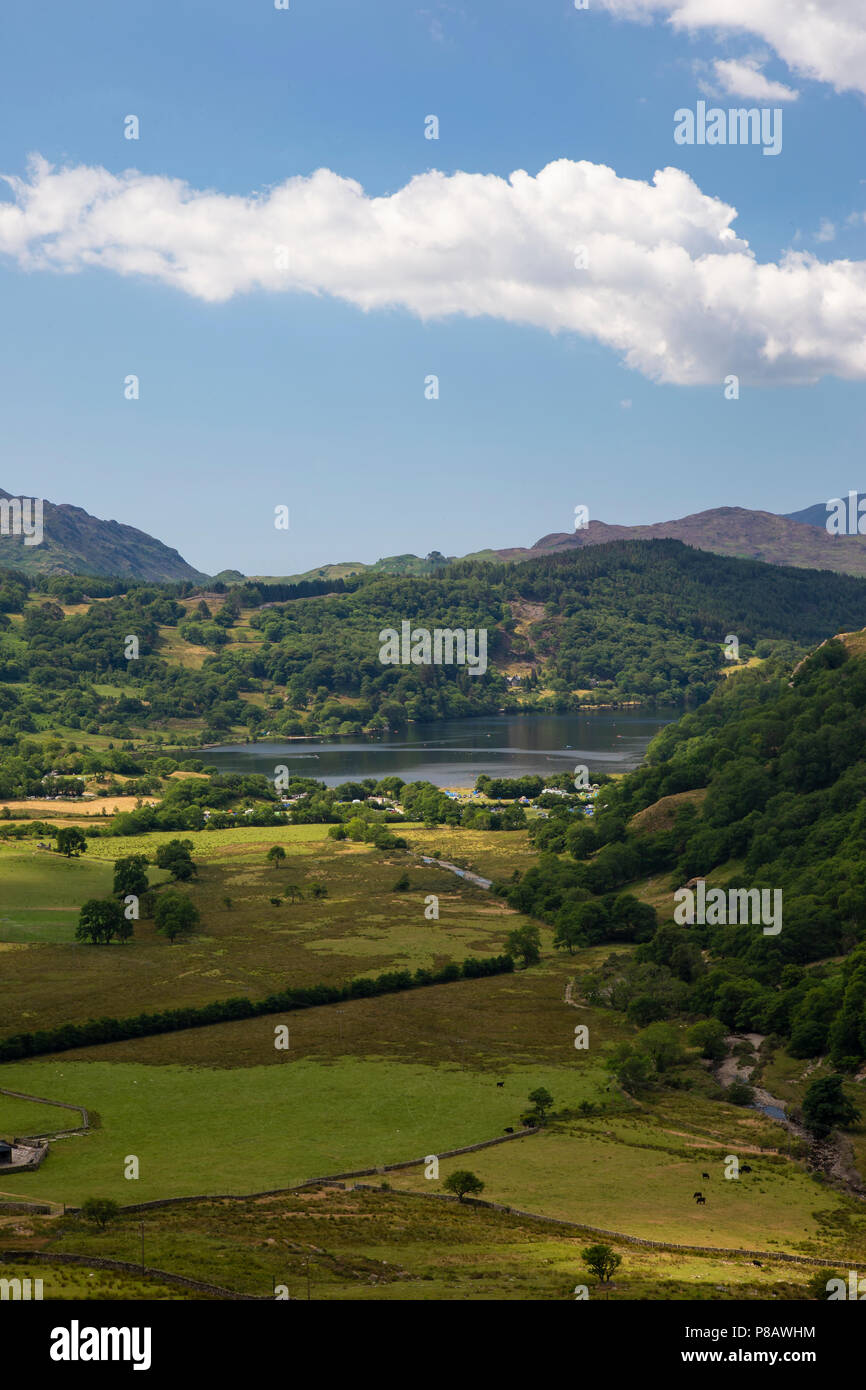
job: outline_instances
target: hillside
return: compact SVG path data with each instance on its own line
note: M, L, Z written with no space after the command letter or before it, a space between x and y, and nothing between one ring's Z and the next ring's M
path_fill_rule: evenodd
M786 518L801 524L812 526L825 530L828 517L827 503L824 501L794 512L786 514ZM858 507L866 494L856 493ZM841 498L847 505L849 501L849 496L847 492Z
M497 551L499 558L508 561L533 559L540 555L582 549L619 540L677 539L695 548L722 555L759 560L770 564L831 571L866 576L866 538L859 536L830 536L824 528L826 510L822 505L791 517L734 507L710 509L676 520L644 526L620 526L592 520L584 530L570 533L553 533L543 537L528 549L515 548Z
M552 922L571 946L594 945L615 935L597 900L625 890L653 907L659 918L658 929L636 928L631 938L644 944L598 987L607 991L616 978L617 1006L638 1022L688 1015L710 1015L727 1029L783 1038L793 1058L814 1058L827 1053L834 1068L854 1073L866 1059L866 868L862 853L866 778L866 634L859 632L827 640L793 670L786 662L772 661L725 681L700 709L665 727L650 747L647 765L605 790L603 811L589 827L554 815L535 831L534 840L546 857L505 895L511 907ZM780 894L778 929L766 934L759 923L676 925L674 892L699 877L721 890L757 888ZM576 863L553 858L566 849Z
M536 558L514 567L468 561L441 568L430 577L371 575L279 585L240 583L221 593L188 585L160 590L56 576L34 583L0 572L0 702L9 728L22 731L54 725L128 739L130 728L169 731L195 742L219 742L227 731L249 735L354 734L402 727L408 720L432 720L509 712L566 712L625 701L694 707L707 698L730 663L724 655L728 635L737 636L741 663L782 655L793 664L829 632L866 626L866 581L846 575L810 572L711 555L673 540L622 542ZM474 676L462 665L387 664L380 660L379 632L408 620L423 627L486 631L486 667ZM128 661L124 638L134 632L139 640L138 658Z
M102 520L91 515L83 509L69 504L55 504L46 500L43 504L43 541L38 545L25 545L24 537L0 533L0 565L32 576L72 574L82 574L161 582L200 581L206 577L187 563L178 552L137 528L111 520ZM0 501L10 499L11 495L0 488Z
M549 533L528 547L481 548L462 557L446 556L436 549L423 558L409 553L383 557L372 564L345 561L325 564L292 576L252 576L249 582L295 584L377 575L430 578L456 562L515 563L619 541L678 540L694 548L736 558L753 559L776 565L825 570L866 577L866 536L831 536L825 530L826 510L824 503L784 516L732 506L712 509L674 520L639 526L623 526L594 520L582 531ZM200 582L208 577L191 567L178 552L140 530L118 522L101 520L73 505L44 502L44 542L26 547L23 537L0 534L0 567L14 568L32 576L85 574L155 582ZM244 584L245 576L236 569L224 569L215 579L230 586ZM0 500L11 498L1 488Z
M833 571L866 577L866 536L830 536L825 529L826 505L822 503L787 516L738 507L721 507L654 524L627 526L592 520L582 531L549 533L531 545L481 549L461 557L465 561L516 563L619 541L674 539L697 549L731 557L758 560L768 564ZM373 573L424 576L436 573L447 560L436 550L424 558L412 555L384 557L371 566L360 562L330 563L298 575L283 577L282 583L338 578ZM254 577L263 582L276 582L278 577ZM446 557L453 564L459 557Z
M613 1298L807 1298L818 1268L859 1268L866 1245L866 1217L856 1187L864 1167L864 1131L846 1121L822 1150L786 1119L762 1113L720 1079L751 1033L759 1084L794 1107L837 1066L854 1103L866 1044L862 838L866 781L866 585L862 580L719 557L670 540L613 543L509 566L462 563L427 577L377 575L291 586L127 586L97 580L90 601L79 600L81 581L0 579L0 848L4 1001L1 1056L0 1133L31 1134L61 1122L25 1096L83 1106L99 1121L73 1142L55 1141L42 1168L16 1178L16 1192L51 1206L52 1215L6 1216L7 1249L129 1260L140 1228L137 1210L94 1232L70 1210L96 1192L123 1204L131 1197L118 1153L144 1154L134 1200L190 1199L147 1213L149 1267L267 1296L277 1276L297 1290L311 1273L316 1297L499 1297L571 1297L579 1250L600 1235L623 1256ZM293 773L285 806L264 775L206 775L196 754L184 765L176 743L213 732L325 728L481 709L486 701L568 702L587 672L697 707L658 737L642 770L601 784L591 819L570 792L543 807L458 805L428 785L389 778L328 788ZM494 661L531 656L539 684L513 691L494 664L480 681L449 669L383 668L375 652L379 626L406 614L419 623L490 623ZM784 890L784 930L676 926L673 890L693 876ZM127 941L88 944L80 922L119 891L119 870L142 907ZM467 1161L495 1209L432 1201ZM720 645L729 628L763 656L720 681ZM349 1172L376 1187L281 1192L316 1175ZM24 804L21 797L71 793L75 780L108 802ZM163 930L172 900L191 914L176 942ZM440 867L440 858L493 879L491 892ZM118 1270L118 1296L135 1294L139 1269ZM141 657L126 663L122 634L140 634ZM274 1195L218 1205L200 1193ZM540 1122L526 1107L541 1095L552 1109ZM402 811L385 810L370 794L398 795ZM730 1154L743 1161L741 1181L726 1181ZM431 1150L442 1170L424 1172ZM272 1043L284 1023L288 1048Z

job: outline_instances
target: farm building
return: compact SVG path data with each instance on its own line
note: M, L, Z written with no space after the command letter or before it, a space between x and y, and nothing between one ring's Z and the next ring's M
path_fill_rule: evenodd
M11 1164L13 1151L11 1144L0 1138L0 1164Z

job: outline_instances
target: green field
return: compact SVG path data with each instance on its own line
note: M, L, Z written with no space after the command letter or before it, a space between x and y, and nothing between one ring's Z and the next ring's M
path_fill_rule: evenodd
M109 864L86 859L69 859L46 851L23 849L18 844L0 844L0 942L27 943L73 942L79 907L87 898L108 896L112 885L112 870Z
M551 928L541 927L543 962L529 970L94 1047L0 1067L0 1085L88 1107L95 1127L85 1136L56 1140L38 1172L7 1176L0 1197L75 1205L96 1194L127 1204L171 1196L249 1194L331 1174L418 1158L520 1130L530 1091L544 1085L555 1097L554 1115L543 1132L441 1163L438 1179L427 1180L420 1166L386 1175L394 1192L298 1194L238 1203L208 1202L147 1214L148 1264L243 1291L264 1293L282 1277L300 1297L311 1261L315 1296L331 1298L566 1298L586 1274L579 1257L587 1238L512 1215L427 1201L455 1166L471 1167L485 1183L484 1197L535 1213L665 1242L809 1254L834 1265L866 1254L866 1211L790 1158L785 1131L755 1111L728 1105L695 1055L677 1071L678 1088L660 1087L639 1104L610 1084L606 1053L638 1030L615 1010L566 1006L566 983L607 959L609 945L566 956L553 952ZM148 853L178 833L90 840L85 857L69 860L17 844L0 846L2 1008L8 1031L241 995L258 998L274 989L501 953L507 933L527 920L485 891L417 858L423 852L501 879L534 861L526 834L409 827L409 852L331 840L324 825L191 833L198 877L179 886L200 908L201 927L173 947L143 920L128 946L90 947L71 941L80 902L110 892L113 860L128 853ZM766 1261L761 1270L742 1258L647 1250L621 1242L624 1265L612 1297L803 1297L809 1271ZM76 1218L5 1217L0 1206L0 1248L9 1242L138 1260L139 1224L131 1215L99 1233ZM0 1135L43 1132L79 1123L73 1112L0 1097ZM801 1099L804 1067L777 1051L763 1080L775 1094ZM149 1282L116 1275L102 1297L156 1297ZM727 1153L749 1158L754 1172L733 1183L722 1175ZM56 1297L92 1285L89 1271L70 1270ZM288 856L278 867L266 863L267 850L279 842ZM577 1024L589 1027L590 1050L574 1049ZM274 1048L275 1028L288 1026L290 1048ZM439 920L424 917L430 893L439 898ZM123 1176L131 1155L140 1163L137 1180ZM853 1151L866 1147L866 1131L851 1132ZM707 1192L705 1207L691 1200L696 1187ZM312 898L313 883L325 884L327 896ZM393 890L406 869L410 890Z
M82 1104L98 1113L101 1125L85 1137L56 1141L40 1170L7 1179L24 1200L79 1202L90 1195L106 1195L126 1203L198 1193L244 1193L291 1185L312 1177L399 1161L495 1137L507 1125L518 1125L527 1093L537 1085L555 1086L576 1104L584 1089L578 1077L566 1088L561 1074L538 1066L514 1071L501 1091L489 1075L448 1065L434 1066L348 1058L328 1065L283 1053L283 1065L246 1069L198 1070L176 1066L146 1067L128 1063L36 1062L0 1067L0 1084ZM124 1179L125 1156L139 1157L139 1180ZM273 1027L262 1019L262 1046L273 1050Z
M208 1295L185 1290L180 1286L119 1271L99 1269L88 1270L86 1266L24 1262L4 1262L0 1267L0 1279L31 1279L31 1297L35 1296L35 1279L42 1279L42 1302L75 1300L108 1301L147 1300L160 1301L169 1300L206 1299Z
M517 1158L506 1145L472 1155L471 1167L485 1183L485 1194L510 1205L653 1240L695 1245L780 1251L836 1258L866 1250L866 1212L856 1210L853 1204L784 1159L763 1158L740 1150L740 1158L749 1162L754 1171L735 1180L724 1180L724 1151L693 1149L669 1134L666 1144L652 1147L645 1123L633 1120L626 1125L575 1124L519 1142L522 1151ZM394 1177L394 1186L418 1189L422 1182L417 1169ZM442 1176L466 1162L461 1159L446 1159L441 1166ZM699 1207L691 1198L694 1190L703 1190L707 1204ZM710 1182L702 1180L702 1171L710 1171Z
M132 942L108 946L72 945L78 907L88 897L110 893L114 859L141 851L153 858L157 843L178 837L165 834L88 841L88 853L78 860L8 846L0 854L0 886L10 923L0 940L26 944L5 952L0 997L8 1031L25 1030L110 1014L118 1016L242 995L257 999L284 986L335 983L393 968L432 968L473 955L499 955L508 932L526 920L484 891L435 866L416 865L411 854L325 839L325 826L298 826L264 830L251 828L193 835L198 877L180 887L200 909L201 925L189 939L171 945L148 920L137 921ZM288 857L278 868L266 863L267 850L275 843L284 845ZM430 893L439 897L439 920L425 918L425 902ZM411 887L407 892L394 892L394 883L408 867ZM309 890L316 881L325 885L328 896L313 900ZM301 890L304 899L291 902L291 885ZM64 904L66 911L45 912L52 902ZM165 879L163 871L150 870L152 883Z
M83 1122L80 1114L62 1107L19 1099L0 1093L0 1137L9 1138L14 1135L23 1136L44 1133L77 1127ZM27 1092L28 1087L19 1088ZM31 1090L29 1094L40 1094Z
M259 849L281 844L288 849L327 840L328 826L323 824L286 825L263 828L243 825L231 829L207 831L155 831L140 835L102 837L89 842L88 858L113 860L132 854L144 854L152 857L159 845L176 838L192 841L192 854L195 859L216 857L227 852L254 857Z
M811 1269L790 1264L762 1262L762 1267L726 1256L702 1256L614 1243L624 1263L603 1295L585 1267L580 1253L592 1237L513 1216L381 1191L324 1189L248 1202L203 1202L122 1217L101 1234L74 1217L38 1221L41 1246L135 1262L140 1259L142 1219L147 1264L168 1271L197 1277L244 1293L270 1296L275 1286L287 1290L290 1299L339 1300L574 1300L575 1285L586 1285L590 1299L671 1299L804 1298ZM113 1288L124 1287L125 1276L113 1275Z

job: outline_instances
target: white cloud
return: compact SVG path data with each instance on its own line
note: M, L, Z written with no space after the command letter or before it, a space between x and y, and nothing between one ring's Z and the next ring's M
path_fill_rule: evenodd
M821 243L831 242L836 238L836 227L834 223L826 218L822 218L818 230L815 234L815 240Z
M644 20L663 15L677 29L693 31L709 29L720 35L741 34L756 36L769 45L792 70L802 76L830 83L838 91L866 91L866 7L863 0L597 0L603 8L622 18Z
M758 59L746 57L734 60L716 60L713 65L717 80L725 93L767 103L793 101L798 99L799 93L782 83L769 80L761 70L762 64Z
M732 371L745 382L805 383L827 374L866 380L866 262L822 262L806 251L789 251L779 263L761 263L732 228L736 209L703 193L684 172L668 167L648 182L622 178L607 166L558 159L533 176L427 172L387 197L368 197L358 183L323 169L249 197L194 190L177 179L81 166L57 170L37 157L25 178L6 177L14 201L0 203L0 250L26 269L74 272L92 268L151 278L212 304L252 291L328 294L370 311L398 306L425 320L452 315L483 316L591 337L619 352L627 364L655 380L684 384L719 382Z

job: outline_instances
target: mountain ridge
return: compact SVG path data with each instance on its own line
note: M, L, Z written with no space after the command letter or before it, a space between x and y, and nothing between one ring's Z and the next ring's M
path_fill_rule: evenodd
M293 582L380 573L423 577L456 562L514 563L617 541L675 539L703 551L736 558L760 560L771 564L832 571L866 577L866 536L832 535L824 527L825 504L820 503L793 513L781 514L727 505L656 523L625 525L594 520L578 531L546 533L529 546L485 547L461 556L446 556L434 549L425 558L406 553L381 558L373 564L346 562L329 563L295 575L245 576L236 569L224 568L216 578L229 585L251 579ZM174 549L145 532L119 521L99 519L75 504L44 502L43 543L27 547L23 536L0 533L0 567L18 569L30 576L80 574L148 582L211 582L214 577L194 568ZM0 488L0 502L13 500L12 495Z
M24 536L0 532L0 566L16 569L29 576L77 574L162 582L184 581L201 582L209 577L189 565L177 551L145 532L121 522L97 518L82 508L70 503L57 504L43 500L43 538L40 544L26 545ZM0 501L11 502L15 496L0 488Z

